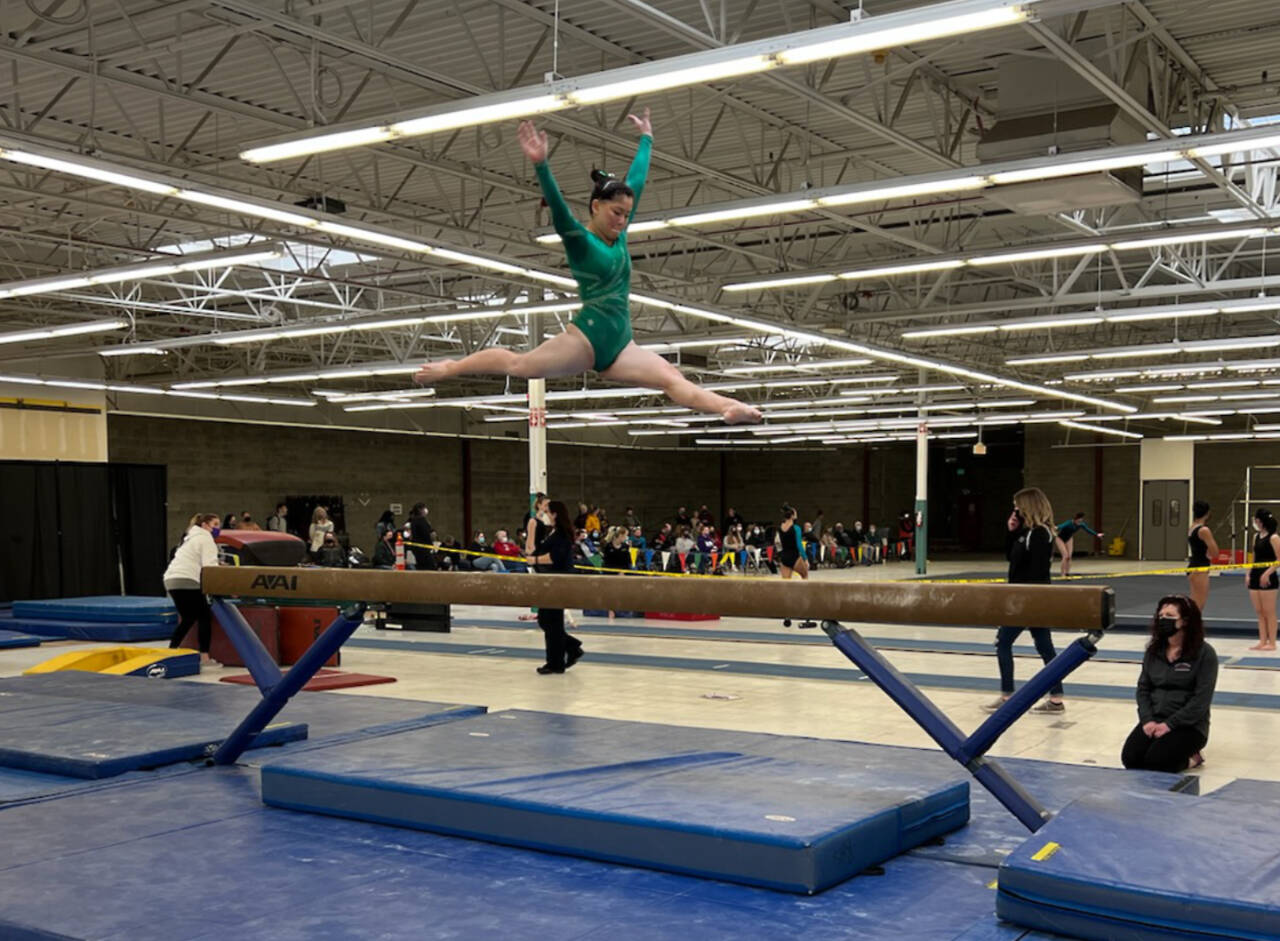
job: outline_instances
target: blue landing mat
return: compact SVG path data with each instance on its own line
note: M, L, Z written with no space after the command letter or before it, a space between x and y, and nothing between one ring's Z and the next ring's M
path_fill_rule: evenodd
M192 711L238 724L262 698L256 689L237 685L176 680L160 683L143 678L68 672L22 677L0 678L0 691L26 691L93 702L128 704ZM308 691L292 698L276 720L307 725L307 739L284 744L289 751L315 748L355 738L484 714L486 707L448 704L382 697ZM258 754L246 753L240 761L252 765L280 753L275 750Z
M83 778L107 778L128 771L205 758L232 730L239 720L173 708L89 700L21 691L11 686L0 692L0 766L49 774ZM258 747L306 738L307 726L283 721L267 726L250 747ZM140 678L129 678L139 682L155 682Z
M153 640L168 640L173 632L173 625L154 621L132 622L93 622L76 620L14 617L0 620L6 627L47 638L71 639L97 641L137 642Z
M1198 792L1199 780L1196 776L1063 764L1032 759L998 758L998 762L1015 777L1036 800L1053 813L1057 813L1077 799L1096 793L1155 793L1176 791L1183 795L1193 795ZM914 855L995 868L1027 839L1028 831L984 788L975 782L971 788L971 816L968 826L946 836L940 843L927 844L910 851Z
M1254 779L1237 779L1205 796L1270 807L1280 807L1280 782Z
M41 637L12 630L0 630L0 649L29 647L41 645L42 641Z
M137 596L85 596L72 598L15 601L12 608L14 618L55 619L100 622L149 622L166 624L172 629L178 622L176 607L169 597Z
M1000 869L996 912L1005 919L1038 930L1060 932L1091 941L1213 939L1259 940L1280 938L1280 859L1276 854L1280 825L1269 815L1242 813L1240 805L1229 800L1150 794L1097 794L1073 803L1005 860Z
M227 937L279 941L347 941L374 938L390 941L668 941L675 938L715 941L797 938L815 941L944 941L993 910L990 871L909 857L891 860L882 875L854 878L817 897L805 897L363 823L264 808L256 795L257 772L240 768L212 768L96 794L76 795L5 811L6 851L0 859L0 937L21 939L56 936L92 941L224 941ZM158 889L182 904L147 904Z
M824 760L812 754L783 754L801 740L751 733L735 733L521 711L505 712L274 760L262 767L264 800L271 805L435 831L803 893L820 891L961 825L968 819L968 783L955 772L905 770L893 763L893 749L874 756L871 768L855 763L848 748L838 760Z

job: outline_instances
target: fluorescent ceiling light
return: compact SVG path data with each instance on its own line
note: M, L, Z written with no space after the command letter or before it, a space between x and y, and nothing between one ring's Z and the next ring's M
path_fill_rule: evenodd
M1061 354L1048 354L1031 356L1013 357L1006 359L1006 365L1028 365L1061 363L1085 361L1090 358L1088 354L1065 353Z
M997 332L1000 328L994 324L985 325L959 326L931 328L904 332L901 336L905 339L916 339L940 337L974 335Z
M10 161L40 168L82 177L100 182L122 186L162 195L172 195L177 192L177 187L170 184L157 182L148 178L97 167L93 167L51 156L6 147L0 149L0 157Z
M397 136L390 127L375 126L318 135L312 137L253 148L240 154L241 158L250 162L261 163L289 159L301 156L322 153L383 142Z
M1227 240L1238 238L1245 239L1258 238L1268 234L1274 230L1263 227L1251 226L1253 227L1228 227L1216 232L1208 233L1190 240L1185 235L1173 234L1117 240L1111 243L1111 247L1116 250L1128 250L1184 244L1189 241L1200 242Z
M1064 427L1132 439L1143 439L1142 434L1120 429L1067 420L1058 422Z
M111 319L63 325L54 327L41 327L10 332L0 333L0 344L5 344L25 342L114 331L125 328L130 324L126 319Z
M954 269L962 266L966 263L962 260L950 259L940 259L928 261L884 266L872 268L853 270L839 274L838 277L843 280L859 280L880 277L889 277L898 275Z
M1050 163L1019 170L991 173L989 179L994 184L1001 185L1092 173L1108 170L1153 164L1161 164L1176 161L1183 156L1180 150L1167 150L1154 153L1129 153L1108 157L1099 157L1081 160L1059 159Z
M812 199L799 199L781 202L756 205L746 205L733 208L681 216L672 216L667 220L670 225L679 226L694 226L717 222L779 214L786 214L814 208L817 203Z
M179 198L236 213L267 219L302 228L317 227L318 220L292 212L278 209L255 202L220 195L192 189L184 189L175 194Z
M1066 257L1095 254L1107 248L1105 243L1092 242L1091 243L1064 245L1039 249L1020 250L973 257L968 260L968 264L981 266Z
M837 280L837 276L833 274L816 274L774 279L766 283L769 288L776 288L824 283ZM729 283L721 288L726 292L735 292L755 289L761 287L761 282Z
M397 122L388 126L394 137L415 136L476 125L486 124L518 118L525 118L554 111L568 105L563 99L551 94L542 94L507 102L475 106L467 106L450 111Z
M1245 143L1233 142L1199 145L1188 149L1184 152L1187 157L1194 159L1220 155L1228 153L1236 153L1259 150L1267 150L1280 146L1280 133L1253 139Z
M573 105L590 105L690 85L704 84L755 73L776 67L777 63L768 55L749 55L717 62L656 72L632 79L624 79L576 89L565 95ZM620 74L627 69L619 69Z
M1000 325L1000 330L1010 332L1032 330L1040 328L1093 325L1099 324L1104 321L1104 317L1094 314L1086 315L1066 315L1055 317L1046 317L1025 321L1013 321Z
M386 118L375 125L336 127L246 149L239 155L250 162L268 162L406 137L536 115L571 106L592 105L685 86L707 84L778 68L1001 27L1028 20L1034 0L1019 3L961 0L805 31L620 68L596 74L464 99L421 112Z
M204 253L188 257L172 256L147 262L109 268L92 270L73 275L60 275L4 284L0 284L0 299L4 298L63 292L77 288L157 277L169 274L248 264L282 257L284 250L278 243L266 243L235 250Z
M881 17L872 17L862 21L867 27L848 36L788 49L778 53L777 58L783 65L796 65L916 43L1015 24L1027 20L1030 15L1029 5L1017 5L1009 4L965 14L921 19L909 24L877 29ZM911 12L927 14L930 8L926 7Z
M985 177L975 175L948 178L932 181L874 186L869 188L861 188L816 198L820 207L842 206L861 203L876 202L953 192L961 192L984 188L989 183Z

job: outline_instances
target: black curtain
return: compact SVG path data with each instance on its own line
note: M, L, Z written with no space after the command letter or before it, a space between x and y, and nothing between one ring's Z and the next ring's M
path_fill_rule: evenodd
M163 594L161 576L167 560L164 535L166 470L163 466L62 462L9 462L0 462L0 601L38 598L117 594L123 589L132 594Z
M119 549L126 593L138 595L163 595L164 591L162 575L169 561L166 535L167 469L164 465L112 464L109 469L113 502L116 542Z

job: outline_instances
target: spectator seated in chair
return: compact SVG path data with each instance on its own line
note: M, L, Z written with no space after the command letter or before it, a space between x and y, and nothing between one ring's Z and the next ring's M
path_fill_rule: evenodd
M492 550L497 554L503 556L502 563L506 570L512 572L527 572L527 565L518 544L511 541L506 530L496 530Z

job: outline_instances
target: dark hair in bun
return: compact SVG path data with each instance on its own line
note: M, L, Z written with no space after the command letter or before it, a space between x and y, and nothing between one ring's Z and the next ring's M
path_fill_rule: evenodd
M1274 515L1266 508L1259 508L1254 515L1255 519L1259 521L1265 530L1270 534L1275 534L1277 531L1277 521Z
M602 200L611 201L625 196L634 198L634 190L609 172L593 168L591 172L591 178L593 182L593 189L590 197L590 201Z

